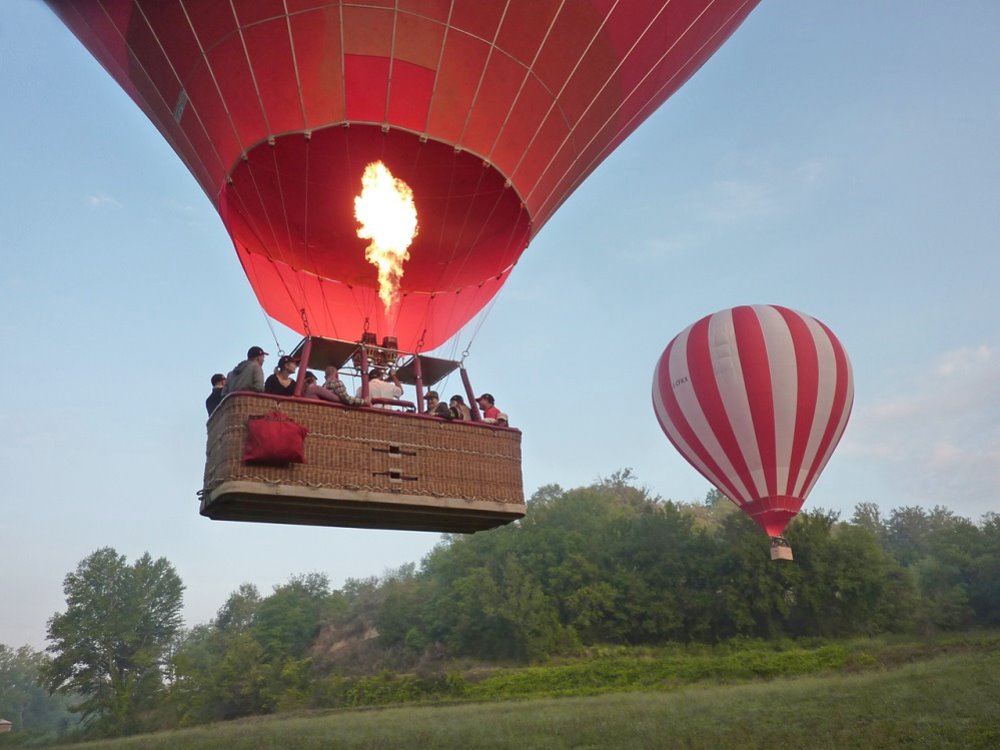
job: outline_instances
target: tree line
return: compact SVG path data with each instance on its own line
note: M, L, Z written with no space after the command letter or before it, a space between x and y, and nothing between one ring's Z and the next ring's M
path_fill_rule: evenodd
M424 559L377 578L350 580L335 591L323 573L296 576L264 596L249 582L232 593L210 623L181 628L182 583L168 561L145 555L131 565L112 549L97 550L65 578L66 611L50 618L48 655L0 650L0 719L25 703L25 685L67 696L87 735L116 735L305 707L353 705L378 684L364 677L389 671L414 673L430 681L451 679L456 664L492 663L527 664L580 653L596 645L644 646L675 642L719 643L734 638L820 638L992 628L1000 626L1000 516L991 513L976 523L942 508L903 507L884 515L874 503L860 503L849 521L823 509L802 513L787 529L795 563L771 562L767 537L719 493L710 492L703 503L678 503L652 496L626 470L586 487L565 490L553 484L539 489L529 502L529 514L519 523L471 536L446 536ZM46 715L49 725L65 712L63 706ZM21 708L23 727L32 727Z

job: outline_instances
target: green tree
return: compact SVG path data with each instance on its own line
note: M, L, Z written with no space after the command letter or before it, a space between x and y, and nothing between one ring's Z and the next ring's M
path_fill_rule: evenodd
M905 629L910 623L906 612L916 605L915 591L898 563L878 544L877 527L869 523L858 525L839 523L836 514L818 509L798 515L790 529L789 538L795 551L795 567L802 573L794 590L795 605L790 615L793 635L843 636L857 634L869 635Z
M264 657L264 650L251 632L256 620L256 611L262 599L252 584L242 584L226 601L211 624L197 626L184 635L172 659L174 678L169 689L169 704L179 725L184 726L268 712L275 708L268 682L273 669Z
M329 579L323 574L314 573L303 576L293 576L287 584L276 586L273 593L256 605L251 632L263 648L265 655L270 661L287 658L300 658L306 655L321 625L329 611L328 601L330 596Z
M44 653L35 651L26 645L15 650L0 643L0 718L12 721L17 732L37 734L62 731L72 723L63 697L50 695L43 682L42 671L48 659Z
M980 527L981 542L978 546L973 562L969 583L969 594L970 602L975 610L978 623L982 626L993 628L1000 626L1000 514L990 513L985 516Z
M103 548L88 556L63 580L68 609L52 616L48 624L48 651L55 655L44 671L49 688L54 691L82 696L83 700L74 706L90 729L99 733L122 734L142 730L144 713L152 709L163 688L162 671L171 645L180 628L183 585L171 564L165 558L153 559L147 552L132 565L112 548Z
M856 505L852 518L852 524L862 528L869 532L877 541L884 544L887 532L887 524L877 504L873 502L864 502Z

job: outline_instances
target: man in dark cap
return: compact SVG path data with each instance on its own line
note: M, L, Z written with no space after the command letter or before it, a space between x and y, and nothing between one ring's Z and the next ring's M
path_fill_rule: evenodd
M495 406L495 400L492 394L488 393L484 393L476 399L482 414L484 423L507 425L507 416L499 408Z
M438 392L430 389L424 397L426 404L426 413L430 415L445 418L449 418L449 407L440 401Z
M223 395L238 391L247 391L264 392L264 378L262 366L268 353L258 346L253 346L247 351L247 359L236 365L226 377L226 383L223 391Z
M210 380L213 388L211 393L205 403L208 414L212 414L223 398L223 390L227 381L226 376L220 373L215 373Z

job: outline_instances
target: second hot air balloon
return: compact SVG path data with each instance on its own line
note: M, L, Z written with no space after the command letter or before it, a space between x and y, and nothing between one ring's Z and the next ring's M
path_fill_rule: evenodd
M772 559L791 559L791 551L782 535L788 523L798 513L843 434L852 407L854 391L852 369L844 348L830 329L811 316L775 304L732 307L704 317L676 336L667 346L656 365L652 391L654 409L662 430L685 459L749 516L772 538Z

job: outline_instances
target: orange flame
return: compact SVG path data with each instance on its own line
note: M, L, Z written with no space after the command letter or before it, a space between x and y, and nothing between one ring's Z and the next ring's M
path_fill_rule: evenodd
M355 216L361 227L356 231L359 238L371 240L365 252L366 260L378 268L379 294L388 318L398 301L400 282L404 272L403 263L410 258L408 249L418 231L417 216L411 188L403 181L395 177L380 160L367 166L362 177L362 191L355 199Z

